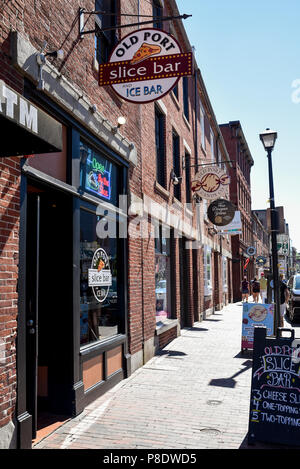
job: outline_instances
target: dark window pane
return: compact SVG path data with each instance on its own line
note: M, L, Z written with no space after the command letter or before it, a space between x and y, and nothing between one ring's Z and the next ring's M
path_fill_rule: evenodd
M187 120L189 120L189 112L188 87L188 79L187 77L183 77L183 98L184 114Z
M159 112L156 107L155 114L155 132L156 154L156 170L157 168L156 175L157 181L161 186L165 187L166 183L165 170L165 147L164 130L165 118L163 114Z
M180 163L180 146L179 137L174 131L173 134L173 168L176 176L179 177L181 176ZM180 184L176 184L178 185L174 185L174 196L179 200L181 200L181 189Z
M155 0L153 2L153 18L155 18L155 21L153 21L153 26L154 28L163 29L163 22L159 20L163 15L163 9L161 6L159 1Z
M189 203L191 202L191 182L190 163L190 155L186 153L185 156L185 173L186 191L186 202Z
M103 14L99 13L95 18L95 26L96 30L95 43L95 57L99 63L105 63L107 62L111 52L117 41L116 35L117 31L114 29L102 30L108 28L114 28L116 25L116 0L95 0L95 10L105 12L109 14Z

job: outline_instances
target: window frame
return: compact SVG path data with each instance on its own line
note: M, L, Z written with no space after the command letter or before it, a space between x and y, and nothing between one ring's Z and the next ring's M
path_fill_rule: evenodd
M157 105L155 105L155 139L156 161L156 180L160 186L166 188L167 183L166 178L166 152L165 131L165 127L166 119L165 114L161 111Z
M156 268L158 259L162 258L166 259L166 265L167 267L166 272L166 312L169 314L168 319L173 319L173 301L172 294L173 296L172 283L173 278L172 275L172 265L171 242L171 230L168 226L163 224L158 220L155 225L155 240L154 259L154 263L155 277L156 275ZM156 278L155 280L155 303L157 307L156 288ZM160 317L159 315L155 314L155 317ZM155 313L158 311L155 307ZM158 322L162 320L159 318ZM165 310L165 307L164 309L159 311ZM165 244L163 241L164 238ZM165 246L165 249L162 247Z
M186 199L186 203L190 203L192 202L191 187L191 156L189 152L185 151L185 183L186 195L185 193Z
M206 146L205 129L205 112L201 103L200 104L200 120L201 138L201 146L204 151L206 151Z
M223 288L223 292L227 293L228 289L228 260L226 256L222 256L222 272Z
M117 14L118 2L115 0L111 0L109 3L110 7L111 7L109 12L113 14L108 16L109 20L107 21L103 20L104 15L100 14L95 16L95 30L96 30L94 39L95 43L95 60L100 64L107 63L110 55L113 48L116 44L118 39L117 30L115 29L108 31L102 31L101 26L103 22L107 23L109 21L109 26L114 27L117 25ZM102 9L97 6L102 0L95 0L95 11ZM107 10L107 8L104 9Z
M173 169L177 177L181 177L180 155L180 137L177 132L173 128L172 130L172 145L173 165ZM179 201L181 201L181 184L176 184L178 185L173 185L174 189L174 197Z
M152 0L152 12L153 18L159 18L163 17L163 6L162 6L160 1L158 0ZM157 21L153 21L153 28L162 29L163 29L163 22L158 19Z

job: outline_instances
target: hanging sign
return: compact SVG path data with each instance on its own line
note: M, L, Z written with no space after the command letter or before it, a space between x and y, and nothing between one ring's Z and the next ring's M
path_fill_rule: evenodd
M147 103L161 98L171 90L182 76L188 76L193 74L193 56L191 52L186 53L182 53L180 46L176 39L168 33L162 30L153 28L136 30L126 36L122 40L113 50L108 63L99 65L99 86L111 86L113 89L121 98L134 103Z
M241 216L240 211L235 211L235 214L233 220L228 224L224 226L220 227L217 228L218 232L218 234L223 235L231 235L242 234L242 229Z
M277 250L279 255L287 255L289 251L289 236L287 235L277 235Z
M102 303L106 298L108 294L110 286L112 285L112 276L109 263L109 259L107 254L101 247L94 252L91 268L88 271L88 286L92 288L94 295L98 302Z
M250 256L254 256L256 253L256 248L252 246L249 246L246 251L246 253Z
M300 438L300 422L299 415L300 393L300 340L295 338L295 329L277 329L276 337L266 337L267 331L265 327L256 327L254 334L254 343L252 373L250 403L249 422L248 443L253 445L257 441L261 441L291 446L299 446ZM285 330L285 336L280 335Z
M198 172L195 176L195 180L192 181L191 188L193 192L197 192L198 195L206 199L210 199L212 200L218 197L229 198L229 190L230 178L227 174L225 170L217 166L213 165L204 165Z
M208 218L214 225L221 226L227 225L233 219L235 212L235 207L232 203L227 200L223 199L217 199L210 204L208 208L207 213Z
M256 264L260 266L261 266L265 265L267 261L266 257L262 256L257 256L256 260Z

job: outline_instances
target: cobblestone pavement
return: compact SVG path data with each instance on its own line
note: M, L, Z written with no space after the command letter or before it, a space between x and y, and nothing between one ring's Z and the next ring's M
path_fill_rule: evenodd
M252 351L241 351L242 303L229 305L190 328L183 329L182 334L145 365L86 408L82 414L66 423L33 447L37 449L191 449L272 449L280 446L258 442L253 446L248 446L247 439L250 398ZM285 445L281 449L288 449Z

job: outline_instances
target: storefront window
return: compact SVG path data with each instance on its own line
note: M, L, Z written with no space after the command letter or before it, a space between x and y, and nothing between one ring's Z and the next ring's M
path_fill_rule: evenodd
M223 256L223 287L223 291L226 292L227 292L227 258Z
M204 267L204 294L207 295L211 295L212 289L211 268L211 248L207 246L205 246L203 255L204 257L203 261Z
M170 245L169 232L160 225L157 229L157 235L155 239L155 282L156 304L156 321L158 322L171 317L171 296L170 273Z
M97 234L97 223L101 222L101 217L89 211L81 209L80 234L80 341L81 345L108 338L122 332L123 321L122 320L119 294L118 269L118 240L113 238L98 239Z

